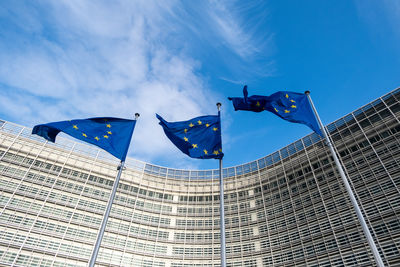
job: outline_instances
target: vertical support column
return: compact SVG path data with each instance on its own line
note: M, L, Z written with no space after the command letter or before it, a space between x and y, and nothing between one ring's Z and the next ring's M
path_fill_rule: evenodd
M111 209L112 205L118 186L119 182L124 166L125 161L121 161L120 165L118 167L118 174L114 183L109 199L103 219L101 225L99 232L97 236L96 242L92 252L90 260L88 265L89 267L93 267L95 264L96 259L99 251L101 242L104 234L105 229Z
M101 242L104 234L105 229L111 209L119 183L120 178L123 170L124 168L125 160L122 160L120 164L117 169L118 169L118 173L112 189L108 203L106 209L101 225L97 238L95 245L92 252L90 260L88 266L90 267L94 267L96 261L97 255L99 251ZM136 120L140 117L139 113L135 113L135 120Z
M333 146L328 135L316 110L310 96L310 91L305 92L310 103L317 120L326 140L328 146L331 152L333 158L335 162L340 175L344 184L353 206L356 212L356 214L364 232L375 259L375 261L378 267L384 267L384 265L367 225L365 220L359 207L343 169L337 156Z
M226 248L225 233L225 229L224 208L224 189L222 171L222 159L223 158L219 159L219 174L220 194L220 228L221 248L221 267L226 267ZM220 116L220 111L221 103L217 103L218 112L218 116Z
M226 248L225 233L225 229L224 208L224 189L222 173L222 159L219 159L219 174L220 194L220 226L221 246L221 267L226 267Z

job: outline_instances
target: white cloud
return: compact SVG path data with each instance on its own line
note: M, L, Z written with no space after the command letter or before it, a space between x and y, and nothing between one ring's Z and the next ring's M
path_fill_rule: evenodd
M261 58L266 56L262 53L266 52L265 48L271 41L271 36L270 32L264 29L260 30L257 26L261 24L269 17L264 6L266 1L260 1L256 0L243 3L239 1L210 1L209 15L211 19L214 28L219 36L223 38L227 46L244 59L247 60L253 57Z
M224 38L228 46L232 48L237 54L244 58L258 52L252 41L252 37L249 33L245 32L238 21L240 16L236 16L229 11L225 5L221 4L221 2L214 2L212 7L215 7L210 9L210 16L216 25L216 29L220 35Z
M189 28L196 31L196 27L182 24L182 18L185 8L180 1L112 1L96 1L62 0L49 1L37 6L22 4L24 8L13 7L1 13L16 28L23 29L23 33L7 32L11 40L0 42L0 83L14 91L3 92L0 96L3 112L9 113L17 122L30 125L50 121L97 116L112 116L130 118L136 111L142 114L134 134L135 154L150 162L155 157L172 155L177 152L165 136L154 115L157 112L169 121L182 120L208 113L215 113L214 101L219 95L210 91L205 77L200 76L201 63L184 52L190 41L178 34L181 30ZM210 1L210 5L200 5L208 10L209 17L197 17L212 29L216 29L216 35L240 56L244 57L258 51L252 44L252 35L245 33L238 22L224 5ZM16 13L18 18L26 18L32 26L28 26L18 20L11 19L11 10Z

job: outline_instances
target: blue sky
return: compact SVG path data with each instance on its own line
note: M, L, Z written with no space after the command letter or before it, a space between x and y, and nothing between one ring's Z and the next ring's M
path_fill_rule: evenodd
M0 118L16 123L32 127L37 124L68 119L108 116L131 118L135 112L141 113L130 148L130 156L140 160L167 167L211 169L219 167L217 160L197 160L180 153L166 138L154 115L158 113L169 121L186 120L196 116L217 113L215 102L222 102L224 166L233 166L261 158L311 132L306 126L286 122L269 113L235 112L227 96L241 96L243 84L248 84L249 94L269 95L280 90L302 92L309 90L324 123L331 122L386 93L400 86L400 1L383 0L293 1L118 1L45 0L41 1L0 1Z

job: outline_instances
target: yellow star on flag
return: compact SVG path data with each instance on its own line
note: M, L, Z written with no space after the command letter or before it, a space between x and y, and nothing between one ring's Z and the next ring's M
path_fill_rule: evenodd
M107 135L103 135L104 138L108 139L108 136Z
M195 124L191 123L190 122L189 127L193 127L194 125Z
M188 130L186 129L184 129L184 131L186 134Z
M97 137L94 137L95 140L99 141L99 137L95 136Z
M275 108L273 109L277 112L279 111Z
M110 136L112 133L111 131L107 131L107 132Z
M209 154L207 153L209 152L205 149L203 150L205 155Z
M219 128L215 127L214 126L213 131L217 131L218 129Z
M290 100L290 102L295 103L295 100Z
M207 123L206 126L207 127L209 127L211 125Z
M290 113L290 111L285 109L284 112L286 113Z
M188 142L188 138L186 137L182 138L184 139L184 141Z
M199 120L198 123L200 125L203 123Z
M109 124L106 125L107 128L111 128L111 125Z
M259 108L260 104L257 100L256 106L258 106Z
M198 148L197 144L192 144L193 149L194 148Z
M73 128L77 130L79 128L75 125L73 125Z
M293 108L296 108L296 106L294 105L290 106Z
M286 94L285 97L288 98L289 98L288 94Z
M82 133L82 136L86 137L88 136L84 133Z
M218 155L219 153L216 149L215 151L214 149L213 154Z

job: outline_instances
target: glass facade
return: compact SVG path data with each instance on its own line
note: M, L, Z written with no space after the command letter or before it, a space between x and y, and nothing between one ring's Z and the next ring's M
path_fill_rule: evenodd
M328 149L318 135L311 134L266 157L241 165L224 169L225 210L227 266L374 266L374 260ZM93 146L59 137L56 144L48 143L41 138L30 134L31 129L0 120L0 266L87 266L88 262L117 171L118 160ZM126 164L127 168L123 173L97 260L96 266L220 267L219 198L218 170L178 170L157 166L128 158ZM386 266L400 266L400 90L397 89L332 123L327 126L364 215Z

